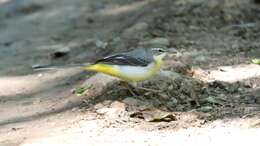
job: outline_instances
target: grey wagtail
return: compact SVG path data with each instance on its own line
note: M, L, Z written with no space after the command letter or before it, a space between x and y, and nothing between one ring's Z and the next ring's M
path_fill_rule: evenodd
M166 56L167 52L165 49L159 48L143 48L139 49L136 49L132 51L124 53L119 53L112 55L99 59L92 64L87 64L89 65L83 64L77 64L67 65L68 67L79 66L83 67L83 69L91 71L99 72L112 76L116 77L122 80L127 82L134 83L152 78L160 69L163 63L163 58ZM51 66L45 65L47 66L34 66L33 68L36 70L48 69L52 69L59 68L59 66ZM172 49L168 51L171 53L177 53L176 49Z
M93 64L83 68L90 71L100 72L112 76L113 76L118 78L124 81L133 83L149 79L155 75L160 69L163 63L163 59L166 55L166 50L161 48L152 48L150 49L144 48L142 49L136 49L132 51L124 53L120 53L108 56L98 60Z

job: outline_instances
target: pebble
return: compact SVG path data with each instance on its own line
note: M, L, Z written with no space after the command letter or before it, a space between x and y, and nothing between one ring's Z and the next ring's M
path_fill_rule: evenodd
M110 118L118 118L122 116L126 112L126 108L125 104L117 101L113 102L110 106L111 107L104 107L96 110L97 113L99 114L103 114L109 117Z
M108 43L106 42L104 42L100 40L96 40L96 47L99 48L105 49L107 47Z
M64 48L60 48L55 52L68 53L72 50L68 47L62 47Z
M128 105L133 106L138 106L142 104L142 100L141 102L140 100L128 97L129 98L126 98L122 101Z

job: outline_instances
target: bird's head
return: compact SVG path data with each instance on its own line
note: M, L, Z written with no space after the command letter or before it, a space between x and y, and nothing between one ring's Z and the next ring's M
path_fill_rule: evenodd
M179 52L174 48L166 49L168 50L161 48L151 48L152 53L154 57L159 58L163 59L161 58L163 58L168 54L175 54Z
M167 50L166 50L162 48L151 48L151 51L154 57L158 58L162 58L161 59L165 57L167 53Z

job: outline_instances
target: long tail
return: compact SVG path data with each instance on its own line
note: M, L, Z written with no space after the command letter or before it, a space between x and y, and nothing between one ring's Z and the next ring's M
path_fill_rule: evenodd
M35 70L48 70L61 69L74 67L78 67L85 68L85 67L90 65L90 63L86 63L84 64L73 64L59 65L36 65L32 66L32 69Z

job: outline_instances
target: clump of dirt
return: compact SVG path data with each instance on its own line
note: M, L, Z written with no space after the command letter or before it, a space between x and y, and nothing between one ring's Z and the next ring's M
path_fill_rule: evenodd
M139 84L135 87L130 88L125 86L119 82L114 84L110 87L108 87L107 91L102 95L93 99L89 100L82 105L83 108L92 109L91 107L97 107L96 105L102 104L102 108L107 107L109 108L114 101L121 101L124 105L124 112L121 116L129 120L129 118L137 118L152 122L178 121L182 119L185 114L178 114L181 112L187 112L200 113L201 116L196 117L197 120L192 120L194 117L189 118L183 121L178 127L182 127L189 124L193 121L196 126L206 122L221 118L232 116L240 116L246 113L237 108L243 104L255 104L257 99L249 98L243 98L245 91L249 90L251 87L241 82L231 83L216 81L206 83L188 76L175 73L171 71L163 71L158 76L151 80ZM98 106L94 111L99 110L101 106ZM198 120L203 120L200 122L196 121ZM207 114L206 117L203 113Z

